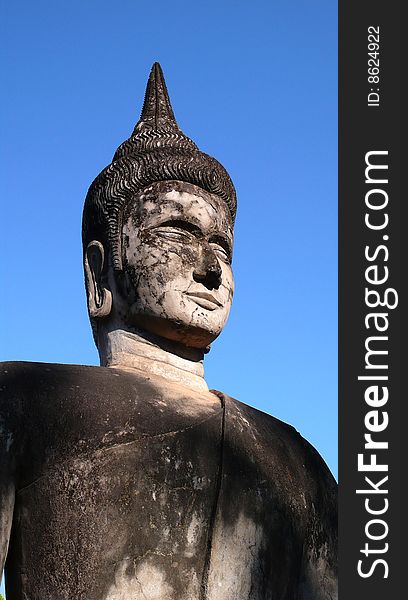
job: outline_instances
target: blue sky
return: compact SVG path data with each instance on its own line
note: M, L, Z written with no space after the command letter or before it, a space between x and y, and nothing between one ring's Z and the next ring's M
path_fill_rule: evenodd
M179 126L206 152L216 157L228 169L239 193L234 262L236 293L229 323L205 361L208 384L294 425L321 453L335 474L337 470L337 3L325 0L199 1L148 2L99 0L62 2L17 0L2 4L2 114L1 179L2 207L0 324L1 328L0 359L97 364L97 356L87 319L81 260L81 211L88 186L101 169L109 163L117 146L129 135L140 114L146 80L152 63L157 59L162 66Z

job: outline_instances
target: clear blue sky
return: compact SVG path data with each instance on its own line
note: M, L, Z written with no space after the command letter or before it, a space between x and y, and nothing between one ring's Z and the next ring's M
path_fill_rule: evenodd
M99 171L109 163L116 148L130 133L139 116L148 72L155 59L161 62L179 125L203 150L219 159L228 169L237 188L239 202L234 263L236 291L233 309L226 329L206 359L207 381L212 386L294 425L318 449L335 473L337 457L337 2L325 0L228 0L139 2L135 1L75 0L68 2L16 0L1 3L2 86L1 185L2 200L1 273L1 332L0 359L98 364L87 318L81 260L81 211L87 188Z

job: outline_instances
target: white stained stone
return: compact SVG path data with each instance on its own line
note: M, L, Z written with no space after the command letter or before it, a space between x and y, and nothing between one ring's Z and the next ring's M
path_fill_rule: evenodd
M222 526L214 529L208 585L207 600L220 600L245 599L250 597L252 571L257 562L257 553L262 543L263 533L262 527L241 513L237 521L232 528Z
M136 571L132 574L134 570L129 559L125 559L119 567L115 575L115 581L104 600L173 600L173 588L166 583L166 577L164 572L157 567L153 565L151 561L143 561L137 566ZM126 573L130 570L130 574Z

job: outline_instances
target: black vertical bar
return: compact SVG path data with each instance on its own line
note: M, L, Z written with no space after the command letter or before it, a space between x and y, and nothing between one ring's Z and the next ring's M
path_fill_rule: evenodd
M340 495L340 600L393 600L406 595L405 574L408 570L406 545L408 517L406 487L407 467L408 421L406 407L408 403L408 322L407 282L408 274L408 183L407 70L406 64L407 22L403 17L404 3L395 1L339 0L339 353L339 400L340 446L339 473ZM358 469L358 454L363 454L363 464L375 461L389 470L370 471ZM369 348L388 352L369 356L369 364L376 368L366 368L366 345L369 336L381 338L368 341ZM388 444L388 448L364 448L370 433L372 441ZM389 167L370 171L365 177L366 160ZM374 305L378 297L386 305L369 308L366 301L366 289L374 291L367 300ZM377 227L388 221L382 229L371 229L365 222L366 218ZM358 380L359 377L385 377L389 379ZM383 209L370 208L370 206L386 203ZM368 510L385 511L381 514L370 514ZM398 293L398 305L391 309ZM382 315L375 320L369 313ZM377 36L379 48L375 56ZM388 400L381 405L388 391ZM377 269L365 270L374 265Z

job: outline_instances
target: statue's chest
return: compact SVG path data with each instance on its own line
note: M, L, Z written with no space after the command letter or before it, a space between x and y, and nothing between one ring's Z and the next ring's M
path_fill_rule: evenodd
M18 492L16 506L15 550L19 555L16 559L31 579L27 589L36 589L36 598L81 598L92 600L146 597L142 589L155 589L153 598L198 598L206 563L219 482L221 462L222 411L218 410L199 419L180 419L180 427L163 432L159 415L148 431L133 434L133 439L120 440L110 419L98 446L93 447L82 430L87 447L85 451L68 454L63 460L57 460L59 444L49 444L49 456L44 456L46 467L41 476Z

